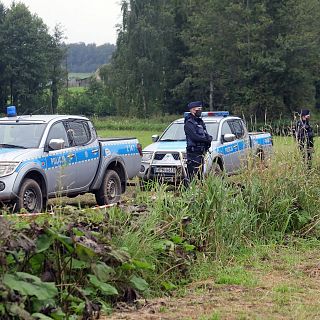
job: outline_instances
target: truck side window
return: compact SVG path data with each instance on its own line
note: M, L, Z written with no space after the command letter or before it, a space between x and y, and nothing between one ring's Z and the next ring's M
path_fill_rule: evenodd
M68 147L69 147L69 142L67 134L64 126L62 122L58 122L51 127L47 138L47 142L48 144L51 139L63 139L65 142L65 148Z
M222 137L226 134L231 134L233 133L228 123L229 122L224 122L222 126L221 133Z
M241 120L233 120L229 122L232 130L232 133L235 134L236 138L239 139L243 137L245 132L244 133L244 128L242 124Z
M73 142L73 145L84 145L90 142L91 138L91 134L90 129L87 122L83 121L69 121L68 124L68 133L70 137L70 138Z

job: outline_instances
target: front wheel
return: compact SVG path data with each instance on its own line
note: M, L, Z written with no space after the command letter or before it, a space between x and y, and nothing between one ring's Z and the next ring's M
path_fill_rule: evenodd
M37 213L42 212L44 200L43 202L43 197L41 189L39 185L35 180L27 178L23 182L19 190L17 197L14 201L15 211L20 212L18 211L24 210L28 213Z
M96 201L98 205L102 205L111 204L119 202L121 193L121 181L116 171L112 170L108 170L105 175L102 183L99 190L97 191L95 195Z
M223 170L220 165L217 161L214 161L212 164L212 166L210 170L211 174L215 175L216 176L221 176L223 174Z

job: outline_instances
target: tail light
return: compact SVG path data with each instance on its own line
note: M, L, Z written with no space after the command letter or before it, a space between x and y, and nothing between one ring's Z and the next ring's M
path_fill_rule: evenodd
M141 157L143 156L142 149L142 147L140 143L138 143L137 146L137 148Z

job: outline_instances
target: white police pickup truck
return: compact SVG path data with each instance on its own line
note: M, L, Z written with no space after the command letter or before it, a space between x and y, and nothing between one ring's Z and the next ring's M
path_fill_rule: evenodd
M272 151L272 136L268 133L249 133L244 123L241 118L229 115L228 111L217 111L215 112L202 112L201 116L206 125L208 132L213 138L209 151L206 155L205 160L204 173L220 173L223 171L227 174L231 174L239 171L242 167L246 166L250 155L256 156L260 161L270 158ZM184 180L187 176L186 167L186 139L184 129L184 117L171 123L161 136L152 136L153 144L150 145L143 149L143 155L141 167L139 174L142 183L147 181L154 180L177 184Z
M45 207L47 199L65 195L71 197L90 192L95 194L97 203L101 205L114 203L119 201L121 193L125 192L127 179L134 177L138 174L141 163L142 149L136 138L119 138L101 139L97 137L96 131L90 120L84 117L68 115L30 115L16 116L15 107L11 106L8 110L8 116L0 119L0 199L2 203L9 202L13 203L16 211L24 210L31 213L40 211Z

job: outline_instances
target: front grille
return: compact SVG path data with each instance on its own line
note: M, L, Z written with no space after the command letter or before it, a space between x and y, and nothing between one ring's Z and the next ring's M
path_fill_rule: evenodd
M180 160L180 158L179 153L172 153L172 155L175 161L176 160Z
M154 157L154 160L162 160L166 154L167 153L156 153Z
M154 157L154 160L163 160L163 159L167 154L171 154L175 161L176 160L180 160L180 156L179 153L173 152L175 153L156 153Z

